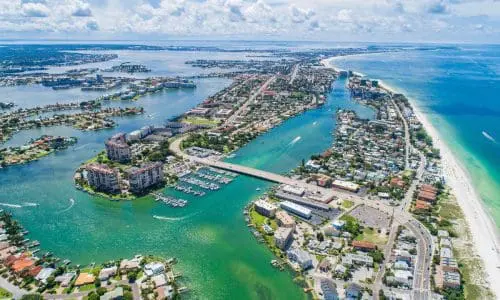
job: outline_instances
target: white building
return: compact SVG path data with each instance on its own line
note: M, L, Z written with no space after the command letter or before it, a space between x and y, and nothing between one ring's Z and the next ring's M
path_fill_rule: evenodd
M256 200L254 204L255 211L262 215L270 218L274 217L277 209L277 206L267 201L263 200Z
M55 269L53 268L44 268L36 275L35 279L37 279L37 280L45 283L50 276L55 272Z
M313 266L312 257L308 252L298 248L294 248L287 251L287 257L288 257L290 261L297 263L303 270L307 270Z
M148 276L152 276L162 274L165 270L165 265L159 262L151 262L153 263L146 264L144 267L144 273Z
M342 259L342 264L347 265L352 265L356 264L363 265L372 266L373 264L373 258L365 253L359 252L357 253L347 253Z
M289 201L284 201L280 203L280 207L285 210L290 212L307 219L311 218L311 210L303 206L294 203Z
M286 185L282 188L283 192L284 192L298 196L303 196L305 193L305 189L301 187L299 187L288 185Z
M334 181L332 184L333 187L345 190L352 192L357 192L359 189L360 188L358 184L352 182L340 180L334 180Z

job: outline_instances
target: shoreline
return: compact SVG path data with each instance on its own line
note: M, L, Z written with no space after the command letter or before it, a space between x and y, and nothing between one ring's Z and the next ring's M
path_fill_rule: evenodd
M460 161L456 157L445 142L440 137L439 133L422 111L417 100L407 97L408 101L412 106L415 114L422 125L432 139L435 147L440 150L443 173L446 181L446 184L450 186L463 213L471 234L476 252L482 260L487 283L490 289L496 296L500 295L500 259L499 236L492 218L485 209L483 202L472 182L470 175ZM394 93L401 93L395 88L389 85L382 80L379 80L380 86Z
M496 296L500 296L500 262L499 237L493 220L486 210L479 194L473 184L470 175L459 160L455 156L446 144L440 137L438 132L427 118L422 112L415 100L408 98L413 107L415 114L433 140L435 146L440 149L442 166L446 182L452 189L459 205L463 212L473 239L476 252L481 258L483 262L489 288L494 292Z
M483 262L486 281L490 289L496 296L500 296L500 242L499 235L492 217L488 213L480 196L473 184L470 175L464 166L455 156L449 148L447 144L441 139L439 134L427 117L422 111L417 100L407 96L408 100L412 107L416 116L433 141L435 147L440 150L443 173L447 183L452 189L458 203L463 212L473 240L475 251L479 256ZM383 81L379 79L380 86L394 93L401 93L395 88ZM333 63L334 59L329 58L321 61L321 63L337 70Z

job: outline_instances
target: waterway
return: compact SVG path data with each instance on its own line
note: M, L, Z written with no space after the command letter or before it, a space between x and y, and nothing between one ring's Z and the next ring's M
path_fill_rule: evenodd
M29 164L0 170L0 206L11 211L30 232L30 238L40 241L44 251L51 251L58 256L71 259L74 263L83 264L119 258L126 258L138 253L162 255L166 257L176 257L180 260L177 268L185 277L183 283L192 290L188 297L195 299L303 299L305 295L287 272L281 272L271 267L272 254L262 245L257 243L246 226L242 212L245 205L265 191L271 184L254 178L241 176L216 192L210 192L204 197L181 196L190 202L186 208L171 208L147 198L129 202L113 202L78 191L72 185L72 174L79 164L102 150L104 140L115 132L122 131L128 132L147 124L159 124L165 119L179 114L230 83L225 79L208 79L199 81L197 89L191 90L168 91L148 96L131 105L145 106L146 115L131 118L117 119L119 126L112 130L93 132L82 132L66 127L58 127L27 131L15 135L9 144L21 144L31 137L42 133L71 135L79 137L79 143L74 147ZM374 114L371 110L352 102L345 88L345 80L337 81L324 106L288 120L278 127L259 137L235 153L235 157L227 160L280 173L285 173L297 166L301 160L323 151L331 144L335 123L334 112L338 107L354 109L362 116L369 118ZM37 202L37 207L28 204ZM168 194L177 192L169 190Z
M338 58L331 62L338 67L357 71L373 78L378 78L409 97L418 104L449 147L454 153L470 175L472 182L497 226L500 230L500 154L500 111L498 102L500 93L500 45L461 45L460 46L443 48L433 51L409 51L401 53L372 54Z

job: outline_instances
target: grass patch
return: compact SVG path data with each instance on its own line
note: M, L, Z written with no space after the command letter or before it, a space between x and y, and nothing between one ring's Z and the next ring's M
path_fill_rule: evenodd
M387 236L384 235L377 232L377 230L372 229L368 228L364 228L362 233L355 237L355 240L361 241L361 240L370 242L379 245L384 246L387 242Z
M214 127L220 124L220 121L216 120L206 119L208 118L196 117L184 117L181 122L186 123L192 124L194 125L198 125Z
M439 212L441 217L445 219L451 220L452 219L463 219L464 217L461 209L459 205L458 204L451 201L442 201L440 204L440 210Z
M95 289L95 285L93 284L87 284L79 287L79 291L83 292L86 291L91 291Z
M347 209L349 209L353 207L355 203L352 201L348 200L344 200L342 203L342 208Z
M8 291L5 289L0 287L0 299L12 299L12 294Z

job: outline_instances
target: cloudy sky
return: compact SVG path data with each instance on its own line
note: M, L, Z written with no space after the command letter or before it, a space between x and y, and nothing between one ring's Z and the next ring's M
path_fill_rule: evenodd
M434 42L477 42L500 43L500 0L0 0L0 38L32 39L36 38L73 39L166 39L189 38L226 39L307 40L350 41L387 41L396 42L411 41Z

